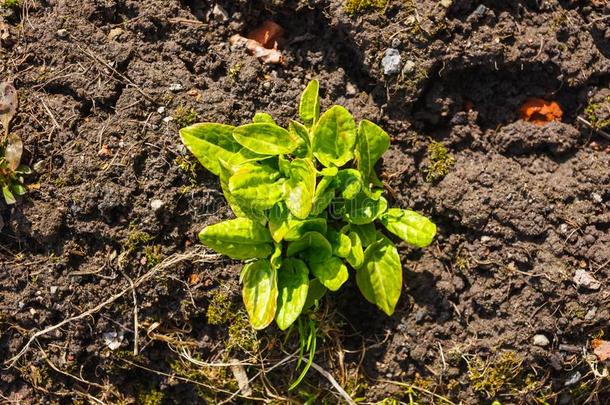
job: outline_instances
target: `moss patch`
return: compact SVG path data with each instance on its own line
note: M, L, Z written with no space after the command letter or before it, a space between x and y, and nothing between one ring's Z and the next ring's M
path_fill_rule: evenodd
M446 147L442 143L430 140L427 151L429 162L429 166L426 171L426 182L435 182L440 180L448 174L455 162L454 158L449 153Z
M179 127L182 128L189 126L197 122L199 117L197 113L194 109L190 108L186 108L180 105L174 112L173 116L174 120Z
M345 11L349 14L353 15L365 12L366 11L384 9L387 3L387 0L346 0L344 7Z

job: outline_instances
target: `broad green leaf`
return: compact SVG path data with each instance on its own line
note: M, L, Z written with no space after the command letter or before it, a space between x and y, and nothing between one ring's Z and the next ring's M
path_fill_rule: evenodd
M356 279L358 287L365 298L370 302L377 305L380 309L388 315L392 315L401 292L402 286L402 269L399 256L396 248L388 238L383 238L368 247L364 253L364 261L361 267L356 271Z
M312 218L305 220L293 220L289 221L289 229L284 238L287 241L295 241L299 239L305 235L305 233L313 231L318 232L323 235L327 233L327 223L326 219L322 218Z
M265 224L266 218L262 210L256 210L251 207L240 205L240 201L232 195L229 189L229 180L235 169L221 159L219 159L220 168L221 172L219 177L222 191L234 214L238 217L246 217L255 220L261 224ZM248 165L251 163L247 163L244 165Z
M276 123L272 116L269 114L262 112L256 112L253 118L253 122L256 123L267 123L276 124Z
M328 167L335 166L340 167L344 165L353 158L353 151L356 138L356 128L354 120L348 110L341 106L333 106L322 115L316 125L313 133L312 146L313 153L323 166Z
M334 181L334 177L326 176L321 178L317 185L316 190L314 194L313 206L311 214L316 216L323 212L328 206L333 199L335 195Z
M382 197L377 200L375 200L369 197L364 193L360 193L354 199L345 201L345 205L344 218L350 223L359 225L364 224L371 223L387 210L387 200Z
M291 153L298 145L297 139L286 130L278 125L265 122L242 125L234 129L233 136L238 143L255 153L267 155L275 155Z
M288 209L284 203L280 202L273 207L269 213L269 229L271 233L273 240L278 243L282 241L290 228L291 216Z
M303 308L305 310L317 305L326 293L328 289L316 278L309 280L309 285L307 298L305 304Z
M337 291L349 277L348 269L340 258L335 256L322 260L315 259L310 261L309 262L311 270L315 277L317 277L323 285L332 291Z
M276 317L276 322L281 330L286 330L298 317L301 313L305 304L308 295L309 283L309 270L304 262L298 259L289 258L284 260L282 266L278 271L278 288L279 292Z
M200 242L220 253L235 259L266 258L271 254L273 249L271 236L267 228L247 218L237 218L205 227L199 234Z
M301 252L303 258L308 258L315 257L319 260L323 260L330 257L332 254L332 247L328 241L321 233L312 231L306 233L299 239L289 244L287 250L287 256L291 257Z
M362 264L364 260L364 253L362 243L360 238L357 232L352 231L348 234L351 244L351 248L346 260L354 269L358 269Z
M278 169L282 176L287 177L291 176L290 175L290 166L291 162L284 155L280 155L279 154L277 164L278 162Z
M337 175L339 170L338 169L337 167L329 167L327 168L323 168L323 169L319 171L319 175L326 177L333 177Z
M12 184L11 185L11 189L12 193L18 196L22 196L26 194L27 193L27 189L22 185L20 184L14 183Z
M436 234L436 225L426 217L414 211L395 208L391 208L380 218L382 224L391 232L410 244L417 247L425 247L431 244Z
M299 114L301 119L305 124L306 126L310 127L315 124L319 117L320 111L319 86L318 80L314 79L309 82L301 96L299 107Z
M362 241L363 246L368 246L376 242L378 239L379 234L373 222L368 224L356 225L352 224L350 228L353 231L358 234L359 239Z
M2 187L3 197L4 195L5 200L8 205L11 205L16 203L16 200L14 196L10 190L10 187L7 185Z
M350 238L346 235L340 232L333 230L329 230L327 233L327 238L331 244L333 251L333 255L343 258L346 258L350 254L351 250L351 242Z
M277 271L270 264L269 260L258 260L254 262L246 264L244 269L242 294L245 307L248 313L250 322L254 329L260 330L265 328L273 321L277 307L278 290L277 283Z
M359 123L357 140L355 154L357 168L361 172L363 179L367 182L371 181L378 186L380 182L374 172L374 165L390 146L390 137L385 131L375 124L367 120L364 120Z
M243 147L233 139L233 126L215 123L201 123L180 129L180 136L182 141L187 148L207 170L218 176L220 175L220 166L219 159L226 162L233 161L236 155Z
M23 144L21 139L19 135L12 133L8 135L7 143L6 147L4 151L4 157L8 165L8 167L11 171L15 171L19 166L20 161L22 156L23 148Z
M355 198L360 192L363 188L363 181L362 176L360 172L354 169L345 169L339 171L335 179L335 183L340 191L343 198L350 200Z
M238 201L240 206L256 210L262 210L271 209L278 202L284 198L284 179L279 179L280 173L268 166L250 164L239 167L230 178L228 184L231 195Z
M285 202L291 212L296 218L303 219L307 218L311 212L313 204L314 194L316 183L316 170L310 159L294 159L290 165L290 178L288 181L288 189Z
M294 156L303 158L312 156L311 151L311 142L309 134L309 130L302 124L296 121L291 120L289 123L288 129L291 134L294 138L298 140L298 145L293 152Z

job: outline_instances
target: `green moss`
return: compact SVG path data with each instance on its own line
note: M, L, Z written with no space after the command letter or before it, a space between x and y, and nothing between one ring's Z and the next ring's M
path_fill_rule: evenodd
M231 80L236 80L239 73L243 66L244 65L240 62L238 62L231 66L228 71L228 75Z
M126 251L130 252L134 252L138 247L146 244L150 242L154 239L150 234L144 231L140 231L134 224L131 224L129 233L124 243L124 247Z
M344 6L345 11L349 14L353 15L361 13L372 10L379 10L385 8L388 0L346 0Z
M184 107L180 106L174 111L173 116L174 120L179 127L182 128L192 125L198 121L198 114L194 109L190 108L188 109Z
M610 95L604 102L600 103L592 103L587 106L584 111L585 119L591 124L594 129L602 129L610 125Z
M140 391L138 395L138 403L142 405L161 405L165 403L165 394L157 389L152 389L147 391Z
M516 387L521 387L526 386L524 379L522 364L522 358L516 353L512 351L505 351L496 357L486 362L478 357L475 358L468 363L468 374L472 389L476 392L481 392L486 394L488 398L492 398L496 397L498 393L504 393L512 391Z
M146 265L149 267L154 267L162 261L161 246L159 245L154 245L150 246L145 246L143 252L146 259Z
M429 182L434 182L438 181L447 175L455 162L454 158L449 153L446 147L442 143L430 140L427 151L429 162L429 167L427 168L426 181Z
M11 9L17 9L21 8L21 0L4 0L3 5L3 7Z
M235 315L233 309L232 302L228 294L224 291L218 290L213 296L207 310L207 316L208 324L215 325L220 325L225 324L232 320Z
M249 353L257 352L259 348L259 341L257 337L256 331L250 324L246 313L242 309L236 313L235 318L233 318L229 327L229 338L227 342L227 349L239 348L246 352L251 352Z

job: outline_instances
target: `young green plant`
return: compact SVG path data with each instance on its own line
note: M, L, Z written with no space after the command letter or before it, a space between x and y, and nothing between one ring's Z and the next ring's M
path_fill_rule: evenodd
M299 108L300 122L290 120L287 129L280 127L268 113L257 113L251 123L236 127L218 123L200 123L182 129L179 133L184 144L206 169L219 177L222 190L236 218L205 227L199 234L200 242L229 258L246 261L239 278L243 288L243 300L251 323L255 329L263 329L275 321L280 329L285 330L293 324L302 312L310 308L329 291L337 291L353 273L362 295L388 315L393 313L402 289L402 266L396 246L384 230L417 247L429 246L435 236L436 226L427 218L411 210L389 208L383 193L383 185L375 173L375 164L389 147L390 138L386 132L371 121L363 120L357 125L348 110L336 104L320 115L319 82L314 80L309 83L301 97Z

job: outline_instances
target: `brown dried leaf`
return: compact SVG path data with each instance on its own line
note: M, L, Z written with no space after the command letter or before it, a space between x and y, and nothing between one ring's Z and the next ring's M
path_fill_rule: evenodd
M594 354L598 357L599 361L605 361L610 359L610 342L605 340L597 339L593 339L591 343L592 349L593 347Z
M13 171L17 169L20 163L23 150L23 144L21 139L18 135L11 133L8 137L8 142L5 151L5 158L8 164L8 167Z
M268 49L277 49L277 40L281 38L284 33L284 29L278 24L270 20L266 20L262 25L248 34L248 39L254 40L264 47Z
M10 122L16 113L18 105L17 91L11 83L3 82L0 85L0 119L3 125L5 132L5 136L8 135Z
M231 36L229 40L232 45L245 46L251 54L255 56L259 59L264 63L269 64L274 64L283 63L284 59L280 51L276 49L268 49L263 46L258 42L254 40L243 37L240 35L236 34Z

